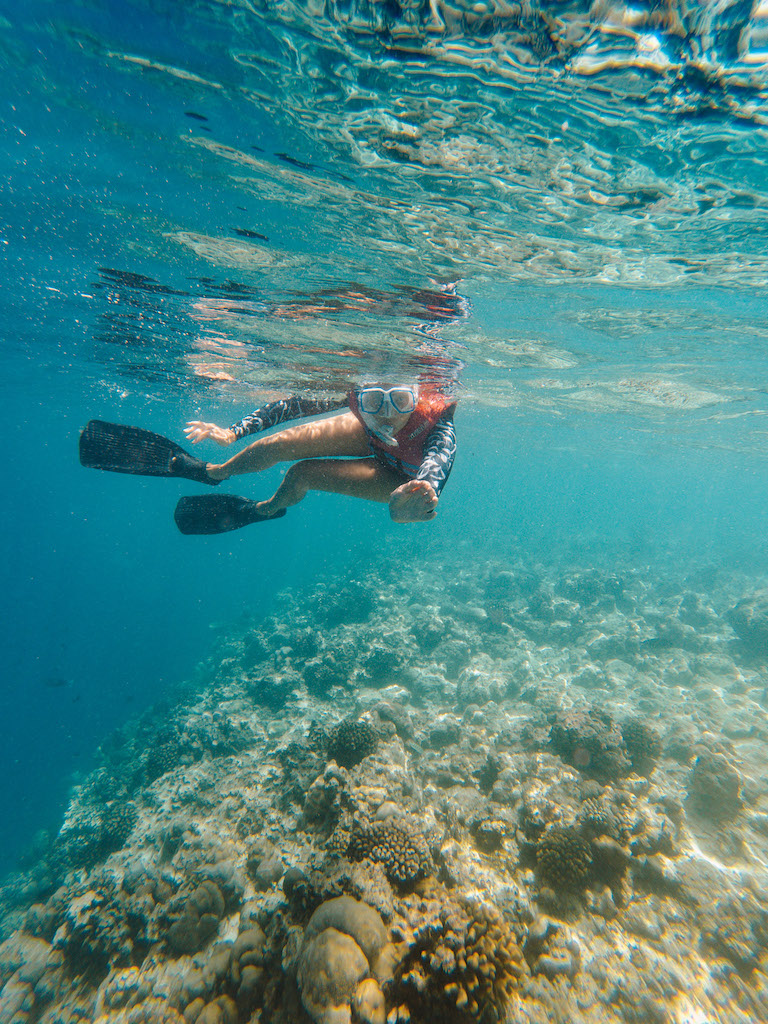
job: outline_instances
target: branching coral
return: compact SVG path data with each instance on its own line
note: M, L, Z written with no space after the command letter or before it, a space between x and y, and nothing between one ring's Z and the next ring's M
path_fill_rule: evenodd
M349 835L349 841L344 852L350 860L359 861L366 858L383 865L389 880L399 885L411 884L430 873L432 865L428 847L424 837L413 833L402 825L384 821L354 826Z
M358 764L367 756L375 752L378 742L377 734L371 726L363 722L345 721L335 727L330 733L328 737L327 751L329 759L333 759L342 767L351 768Z
M556 825L547 829L539 840L536 850L537 865L543 882L556 890L577 890L586 884L592 864L592 855L590 847L578 828L571 826L562 826Z
M397 1006L391 1018L419 1024L440 1020L448 1024L468 1024L481 1021L485 1024L505 1020L509 1001L528 969L514 934L497 909L487 904L471 902L435 884L426 899L409 898L411 921L415 927L399 948L405 951L396 968L390 991Z

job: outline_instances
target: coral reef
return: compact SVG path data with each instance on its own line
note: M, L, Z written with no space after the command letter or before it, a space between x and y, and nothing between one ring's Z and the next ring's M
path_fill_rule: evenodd
M652 770L662 751L662 741L657 731L643 719L635 717L624 722L621 727L622 737L633 769L640 774L647 774Z
M40 837L0 890L0 1020L20 1024L410 1024L575 1021L584 1024L701 1020L740 1024L768 1016L768 927L763 896L768 880L768 720L762 622L766 581L728 571L666 566L654 573L596 562L585 569L528 563L513 551L484 563L451 556L441 577L416 567L406 588L390 557L354 578L330 577L305 591L276 594L271 614L218 629L212 652L174 703L148 710L103 742L95 769L73 785L58 833Z
M377 1024L384 1021L384 997L376 978L371 976L379 973L380 960L387 941L386 931L379 915L369 906L346 895L322 903L313 914L305 929L303 945L297 962L297 980L303 1006L316 1024L350 1024L353 1004L357 1020Z

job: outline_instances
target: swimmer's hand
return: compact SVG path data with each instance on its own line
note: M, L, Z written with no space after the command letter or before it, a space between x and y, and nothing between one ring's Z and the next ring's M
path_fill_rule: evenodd
M211 439L221 446L227 446L233 443L236 439L234 431L230 428L222 428L212 423L208 423L200 421L189 421L184 429L185 434L188 440L196 444L205 439Z
M428 521L435 517L438 497L432 485L426 481L410 480L394 490L390 496L389 503L390 516L394 522L404 523Z

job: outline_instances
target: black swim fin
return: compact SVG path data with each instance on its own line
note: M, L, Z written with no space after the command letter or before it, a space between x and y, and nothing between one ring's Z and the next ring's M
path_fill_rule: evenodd
M266 516L256 511L257 503L248 499L234 495L222 494L184 497L180 498L175 509L174 519L181 533L191 535L204 535L228 532L258 522L265 522L285 516L286 509L282 509L273 515Z
M79 443L80 462L84 466L114 472L140 475L189 479L215 486L220 482L209 477L205 462L191 455L180 446L164 436L139 428L92 419L81 432Z

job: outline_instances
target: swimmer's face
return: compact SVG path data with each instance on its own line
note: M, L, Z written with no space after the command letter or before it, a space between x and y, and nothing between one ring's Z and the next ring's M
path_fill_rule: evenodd
M378 438L393 447L396 443L395 436L407 423L415 407L417 399L416 389L408 386L399 387L365 386L358 391L358 403L361 415L367 427Z

